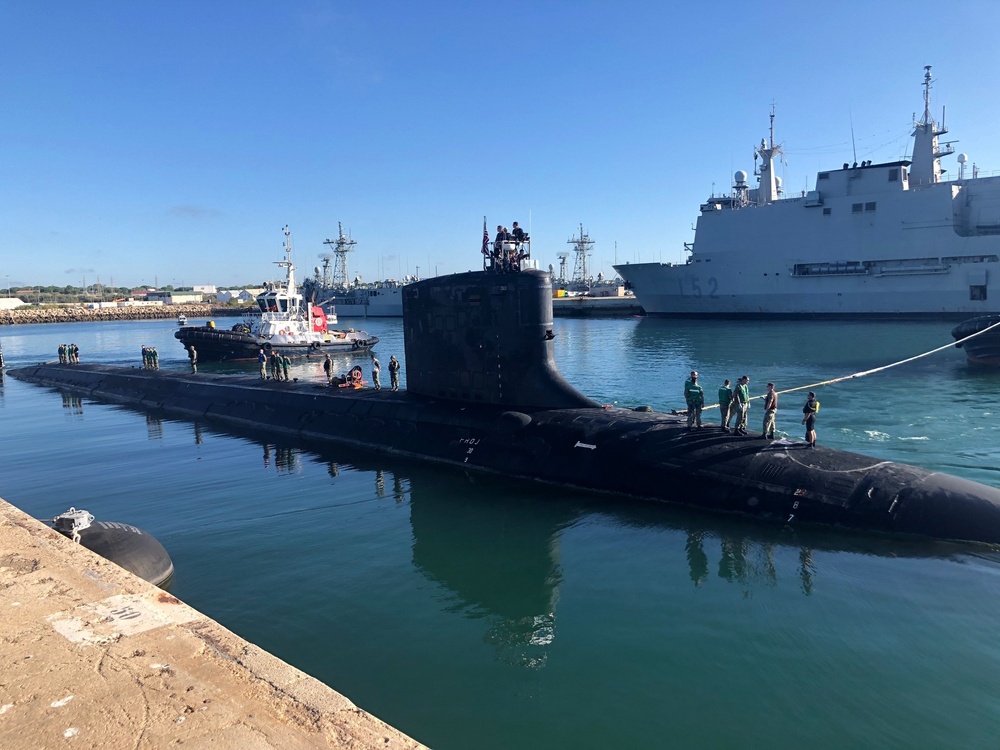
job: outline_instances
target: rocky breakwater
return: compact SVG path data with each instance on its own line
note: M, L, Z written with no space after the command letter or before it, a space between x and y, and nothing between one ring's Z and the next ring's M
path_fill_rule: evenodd
M206 304L184 304L164 306L91 308L80 305L50 306L37 307L27 306L13 310L0 311L0 325L110 321L157 319L172 319L182 314L189 319L200 318L239 316L244 311L240 308L220 306L216 307Z

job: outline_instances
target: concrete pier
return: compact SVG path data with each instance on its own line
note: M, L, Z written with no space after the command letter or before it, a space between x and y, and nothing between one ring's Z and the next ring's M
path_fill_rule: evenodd
M55 532L11 505L0 499L0 747L10 750L71 746L99 748L159 748L171 746L254 749L327 748L419 748L424 746L368 713L322 683L246 641L164 591L149 584Z

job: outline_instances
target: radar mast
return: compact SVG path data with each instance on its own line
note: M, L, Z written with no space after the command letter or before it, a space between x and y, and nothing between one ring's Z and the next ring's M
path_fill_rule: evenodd
M347 258L348 254L355 249L356 241L346 235L343 231L341 222L338 222L338 240L325 239L324 244L333 247L333 271L332 286L337 287L350 288L352 284L348 275L348 267ZM328 253L320 256L326 261L324 268L324 282L326 282L326 275L330 257Z
M587 265L587 258L594 243L584 231L581 223L579 226L579 237L573 237L566 242L572 244L575 257L572 283L589 284L590 278Z

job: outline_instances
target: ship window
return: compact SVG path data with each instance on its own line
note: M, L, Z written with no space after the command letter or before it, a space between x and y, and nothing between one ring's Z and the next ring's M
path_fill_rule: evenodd
M827 216L831 215L831 209L830 207L826 207L824 208L823 209L823 215Z
M1000 261L1000 257L996 255L988 255L982 256L978 255L976 256L950 256L941 258L943 263L971 263L994 262Z
M863 203L853 203L852 206L852 213L862 213L863 207Z
M899 174L897 169L893 168L893 169L888 170L888 181L893 182L898 181Z
M980 301L987 300L987 285L970 285L970 301Z
M819 173L817 179L820 180L825 180L829 179L829 173Z
M864 212L876 212L876 202L866 202L864 208Z

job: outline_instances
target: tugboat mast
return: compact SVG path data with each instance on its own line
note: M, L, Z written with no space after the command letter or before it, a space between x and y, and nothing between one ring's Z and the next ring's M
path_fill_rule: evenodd
M286 257L284 261L274 261L275 264L286 269L287 290L290 295L295 294L294 267L291 259L292 253L291 232L287 224L282 230L285 236L284 246Z
M285 236L284 248L286 257L283 261L273 262L278 266L286 269L286 286L285 293L288 299L288 314L298 313L301 298L298 294L294 276L294 266L292 262L292 245L290 228L287 224L282 230ZM312 307L311 300L306 302L306 311L309 330L312 330Z

